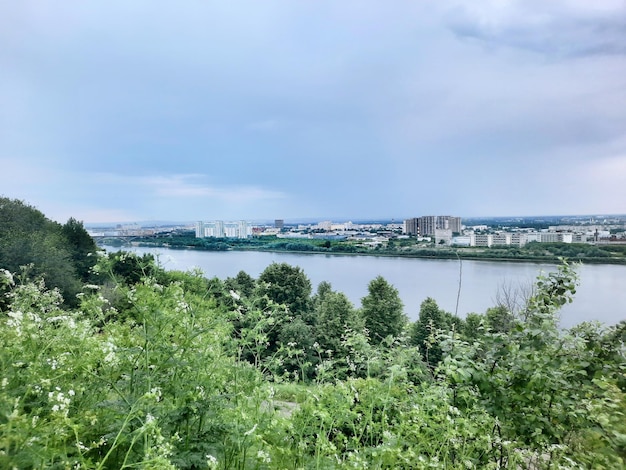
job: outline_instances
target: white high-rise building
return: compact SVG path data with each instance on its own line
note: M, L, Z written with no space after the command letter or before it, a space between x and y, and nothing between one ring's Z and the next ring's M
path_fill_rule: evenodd
M224 222L222 221L215 221L214 224L213 233L212 237L213 236L217 238L223 238L225 235L225 231Z
M201 221L197 221L195 227L195 237L197 238L201 238L205 237L205 226L203 222Z
M242 239L247 238L250 234L251 230L248 223L247 222L242 220L243 221L239 221L238 226L238 238Z

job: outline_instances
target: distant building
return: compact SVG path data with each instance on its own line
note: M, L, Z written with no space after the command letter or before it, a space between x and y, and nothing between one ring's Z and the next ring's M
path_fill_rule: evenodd
M452 238L451 242L453 245L462 246L475 246L475 236L474 234L471 234L467 235L462 235L456 236Z
M424 216L418 218L418 230L420 236L434 236L436 230L449 230L454 233L461 233L461 217L443 216Z
M275 219L274 224L274 228L276 228L282 230L284 227L284 220L282 219Z
M420 236L433 236L437 227L436 222L436 216L424 216L418 218L418 230Z
M224 221L215 221L213 225L213 232L211 236L218 238L223 238L225 235Z
M505 232L500 232L502 233L497 233L492 235L492 245L511 245L511 233Z
M461 233L462 227L461 218L459 217L450 217L448 218L449 222L449 229L454 233Z
M404 220L403 227L403 233L409 235L418 235L419 231L419 218L412 218Z
M239 221L238 226L238 238L242 239L247 237L251 235L252 231L249 225L246 221Z
M444 244L448 245L451 244L452 238L452 231L449 229L435 229L435 243L438 244Z
M204 224L202 221L198 221L195 225L195 237L198 238L203 238L205 235L205 231Z
M475 234L475 246L480 247L491 247L493 243L493 235L491 234Z
M195 236L198 238L212 237L219 238L246 238L252 234L252 229L247 221L231 222L218 221L206 222L198 221L195 226Z
M511 245L522 247L523 246L528 242L528 237L526 233L520 232L515 232L511 234Z

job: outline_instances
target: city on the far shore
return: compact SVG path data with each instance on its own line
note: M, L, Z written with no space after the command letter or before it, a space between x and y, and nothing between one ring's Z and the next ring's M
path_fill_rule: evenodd
M413 238L418 242L440 246L475 247L523 246L530 242L555 243L626 244L626 215L594 216L504 217L466 218L444 215L406 218L402 221L388 220L334 222L330 220L292 223L282 218L264 222L209 220L178 224L173 222L120 224L109 226L88 226L89 233L95 238L114 237L143 237L178 232L194 232L196 238L219 238L241 239L270 236L285 239L310 239L355 241L370 247L387 245L388 241Z

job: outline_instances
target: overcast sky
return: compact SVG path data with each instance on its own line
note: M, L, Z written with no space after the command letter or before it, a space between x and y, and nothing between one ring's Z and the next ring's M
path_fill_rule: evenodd
M71 216L87 222L237 220L322 218L336 220L413 217L430 214L474 216L626 213L626 2L622 0L478 0L466 1L444 0L312 0L58 1L0 0L0 195L24 200L61 223Z

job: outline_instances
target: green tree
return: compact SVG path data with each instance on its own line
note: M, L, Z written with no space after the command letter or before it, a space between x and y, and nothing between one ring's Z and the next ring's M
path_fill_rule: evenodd
M310 318L306 315L310 313L311 303L310 297L312 290L311 282L301 268L296 266L292 266L286 263L272 263L259 276L258 288L260 295L266 295L269 299L278 304L282 304L288 307L289 311L296 316L302 316L306 323L310 323Z
M312 304L314 309L317 309L319 305L324 299L326 295L333 292L332 285L326 281L321 281L318 285L316 292L312 299Z
M251 297L253 293L256 286L256 280L242 269L234 278L227 278L225 282L225 286L227 289L235 291L236 293L245 297Z
M92 276L91 270L96 263L97 259L96 255L98 248L95 242L85 229L82 222L78 221L71 217L62 227L62 233L68 243L72 259L76 272L82 281L88 281Z
M403 305L398 293L397 289L387 282L382 276L378 276L368 284L368 294L361 299L362 308L361 313L366 327L369 333L370 341L374 344L380 344L383 340L389 336L395 337L399 335L407 322L407 318L403 311Z
M486 320L486 325L489 331L496 333L508 333L514 327L515 319L513 315L505 306L501 305L487 309L485 314Z
M346 333L350 331L360 333L363 328L363 322L352 304L344 294L339 292L328 292L322 298L316 307L316 339L322 351L326 351L331 350L334 358L344 358L347 352L345 344L342 340Z
M440 361L442 357L442 350L439 336L440 332L449 332L450 325L444 311L440 309L438 305L434 299L428 297L421 303L418 321L412 324L410 331L410 337L411 343L419 348L424 361L433 369Z
M30 279L42 278L48 287L60 289L65 303L69 305L77 305L76 294L80 291L80 286L76 263L83 263L82 257L78 253L75 259L73 255L73 248L63 233L61 225L46 218L43 213L21 201L0 197L0 267L14 273L21 272ZM30 266L23 272L22 266Z

